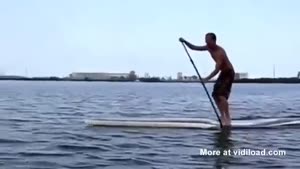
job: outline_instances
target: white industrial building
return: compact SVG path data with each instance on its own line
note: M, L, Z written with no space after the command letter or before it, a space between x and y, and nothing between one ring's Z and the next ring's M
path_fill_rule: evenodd
M235 75L234 79L247 79L248 77L248 73L244 73L238 72L239 73L235 73Z
M108 80L116 78L127 78L129 77L129 73L114 73L98 72L74 72L76 73L71 73L69 76L70 79L75 80L83 80L87 79L92 80Z
M178 72L177 75L177 80L183 80L183 73L182 72Z

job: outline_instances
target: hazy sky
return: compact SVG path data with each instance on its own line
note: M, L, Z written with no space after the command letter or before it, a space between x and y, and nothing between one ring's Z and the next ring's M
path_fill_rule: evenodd
M204 44L204 37L206 32L216 32L218 39L218 43L224 47L233 63L237 72L248 72L250 77L273 76L273 64L276 66L276 76L295 76L300 69L300 56L299 52L300 44L300 2L296 0L192 0L185 1L177 0L31 0L0 0L0 55L1 59L0 66L0 73L9 75L13 74L33 76L65 76L72 72L82 71L87 72L128 72L133 69L142 77L146 71L151 75L168 76L176 76L178 71L188 74L196 74L178 40L181 36L196 44ZM200 73L204 76L208 75L214 68L214 64L207 52L191 52Z

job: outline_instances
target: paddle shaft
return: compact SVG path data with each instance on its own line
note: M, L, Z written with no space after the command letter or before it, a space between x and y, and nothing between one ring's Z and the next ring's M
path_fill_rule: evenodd
M219 115L215 106L212 99L211 98L205 85L197 68L194 63L194 62L191 57L184 43L182 41L182 44L192 64L197 74L204 89L207 95L212 106L217 117L221 128L222 128L222 123L220 119Z

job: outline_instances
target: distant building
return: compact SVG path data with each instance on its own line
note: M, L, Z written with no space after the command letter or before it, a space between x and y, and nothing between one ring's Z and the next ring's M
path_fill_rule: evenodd
M198 81L199 80L197 76L193 75L194 76L184 76L183 79L185 81Z
M192 76L186 76L186 80L189 81L193 80L192 79Z
M198 80L198 76L194 75L192 77L193 80Z
M129 78L130 73L114 73L98 72L74 72L76 73L71 73L69 76L70 79L75 80L87 80L85 79L92 80L108 80L116 78Z
M300 71L299 71L297 76L298 78L299 80L300 78Z
M149 73L145 73L144 76L146 78L150 78L150 77Z
M177 75L177 80L183 80L183 73L182 72L178 72Z
M238 72L239 73L235 73L235 78L234 79L238 80L239 79L243 79L248 78L248 73L244 73Z

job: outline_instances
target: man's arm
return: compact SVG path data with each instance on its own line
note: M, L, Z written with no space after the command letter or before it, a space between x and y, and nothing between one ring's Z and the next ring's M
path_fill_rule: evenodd
M194 45L182 38L180 38L180 41L186 44L190 49L194 50L203 51L208 50L207 46L198 46Z
M220 60L216 60L216 63L214 71L208 76L203 80L208 81L212 78L219 73L220 69L221 61Z
M185 41L185 43L190 49L194 50L203 51L208 50L207 46L197 46L192 44L187 41Z

